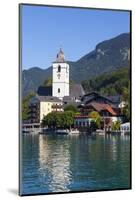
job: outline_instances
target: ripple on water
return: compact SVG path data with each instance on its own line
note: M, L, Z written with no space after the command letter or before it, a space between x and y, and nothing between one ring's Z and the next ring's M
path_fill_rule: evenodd
M44 136L46 135L32 136L28 135L23 137L22 142L23 149L22 156L22 188L23 194L47 193L54 192L59 192L96 190L109 189L126 188L130 188L130 137L112 137L105 137L99 136L93 138L89 136L80 136L76 137L62 136Z

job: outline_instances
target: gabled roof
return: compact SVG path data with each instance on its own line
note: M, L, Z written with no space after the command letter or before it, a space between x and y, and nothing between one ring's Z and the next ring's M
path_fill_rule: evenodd
M120 95L116 95L114 96L108 96L107 98L111 100L113 103L120 103L121 101L121 96Z
M99 94L100 93L94 92L89 93L87 94L82 97L82 102L85 104L87 104L91 102L96 100L98 97L98 99L102 99L104 101L108 103L113 104L113 102L108 98L104 96Z
M74 97L70 96L64 96L63 98L63 102L75 102L75 101Z
M93 107L94 109L95 107L95 110L99 112L105 110L106 110L113 115L117 115L117 114L109 104L97 103L98 102L93 102L88 105Z
M88 93L83 96L85 97L93 95L99 95L99 93L97 92L93 92L95 91Z
M30 103L43 102L62 102L59 98L50 96L40 96L36 95L38 96L33 97L30 102Z
M76 97L78 99L79 97L79 100L82 96L86 95L85 94L84 90L81 84L74 84L70 86L70 96L72 97Z
M38 99L43 102L62 102L58 97L50 96L38 96Z

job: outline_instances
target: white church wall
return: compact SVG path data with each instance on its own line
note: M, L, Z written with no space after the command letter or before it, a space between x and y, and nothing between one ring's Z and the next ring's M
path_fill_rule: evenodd
M63 83L65 84L61 83L56 83L56 81L53 85L53 96L55 96L59 98L63 98L65 96L69 96L69 84Z
M66 63L53 63L53 96L55 96L59 98L63 98L65 96L69 96L69 65ZM60 65L60 72L58 69Z

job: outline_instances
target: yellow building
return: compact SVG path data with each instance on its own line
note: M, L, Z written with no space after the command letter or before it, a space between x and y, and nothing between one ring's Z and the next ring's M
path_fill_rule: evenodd
M55 111L58 112L63 111L62 105L63 105L62 101L59 98L50 96L35 96L37 97L33 97L30 102L30 117L31 123L38 123L42 121L43 117L47 115L47 114L53 112L51 111Z

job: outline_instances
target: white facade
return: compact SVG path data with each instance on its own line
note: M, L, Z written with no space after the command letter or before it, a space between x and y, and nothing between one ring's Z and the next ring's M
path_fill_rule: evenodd
M114 122L118 121L122 122L122 117L117 116L119 117L115 116L111 116L113 117L109 117L111 118L113 123L116 123Z
M93 121L93 119L88 117L77 117L79 118L76 117L74 121L74 125L77 127L87 127L91 125L91 121Z
M120 130L124 132L129 131L130 131L130 122L125 123L121 124L120 129Z
M53 63L53 96L57 97L61 99L65 96L69 96L69 66L66 62L64 58L64 54L62 50L60 48L60 52L58 53L56 62Z

